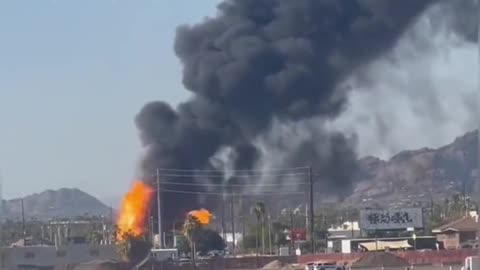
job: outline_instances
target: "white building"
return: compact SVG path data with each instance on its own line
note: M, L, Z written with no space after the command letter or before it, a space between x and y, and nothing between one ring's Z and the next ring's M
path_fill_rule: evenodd
M359 226L359 222L355 221L347 221L336 227L332 226L332 227L328 229L328 237L329 239L327 243L327 248L329 252L334 252L351 253L351 239L361 237L361 230Z
M33 269L37 270L70 269L72 265L97 260L119 259L119 256L114 245L93 245L85 243L79 244L75 244L71 243L61 247L49 246L19 246L0 249L0 270L8 270Z
M242 240L243 236L241 233L235 233L235 234L227 232L226 234L225 232L225 239L224 239L226 246L229 251L229 252L233 252L234 248L233 248L235 245L235 249L239 250L239 245ZM223 236L222 237L223 239Z
M357 238L361 236L361 230L359 226L359 222L355 221L349 222L351 221L347 221L336 227L332 227L328 229L328 233L330 237L343 238Z

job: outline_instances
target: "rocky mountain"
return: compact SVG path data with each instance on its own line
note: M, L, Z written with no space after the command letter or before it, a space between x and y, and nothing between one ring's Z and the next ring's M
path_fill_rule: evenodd
M480 181L478 131L473 131L455 139L452 143L436 149L425 148L400 152L388 160L383 160L376 157L363 157L358 162L358 169L353 191L343 202L348 205L363 206L377 204L384 206L396 207L409 205L419 202L427 202L441 200L456 193L464 193L480 200ZM85 215L110 215L110 208L94 197L78 189L63 188L58 190L50 190L20 198L9 200L3 202L3 216L12 219L21 218L21 199L23 199L26 219L34 217L39 219L75 217ZM331 199L321 195L316 200L320 203L327 203ZM304 199L296 201L292 197L292 203L302 203ZM111 204L119 204L117 199Z
M452 143L437 149L426 148L400 152L389 160L384 160L374 157L366 157L359 160L359 170L356 183L353 192L346 201L352 203L387 203L391 206L400 206L422 201L442 200L449 195L461 192L474 197L478 196L480 189L480 183L478 129L455 139Z
M67 218L86 215L109 215L110 209L96 198L78 189L63 188L58 190L47 190L43 192L30 195L23 198L19 198L3 201L3 217L13 219L21 218L21 200L23 200L25 216L27 219L34 218L40 219L59 218Z

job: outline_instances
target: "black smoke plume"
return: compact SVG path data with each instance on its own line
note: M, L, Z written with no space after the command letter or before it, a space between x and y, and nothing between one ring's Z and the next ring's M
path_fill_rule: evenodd
M211 160L221 149L230 148L234 166L243 169L253 168L261 155L261 151L255 146L255 139L270 131L275 121L287 125L315 118L320 127L324 121L335 118L345 109L348 91L338 88L339 82L357 69L375 59L391 48L404 31L433 0L408 0L398 1L376 0L226 0L218 6L219 14L198 24L178 27L175 43L175 52L183 64L183 85L194 94L192 98L175 109L164 102L153 102L146 105L136 117L136 123L141 132L142 141L147 151L141 166L146 178L150 179L156 168L205 169L216 169ZM355 167L355 153L349 140L341 134L331 134L323 128L320 136L312 136L299 144L299 148L286 154L291 162L282 166L310 165L322 175L321 180L333 188L347 188L351 181L349 173ZM162 192L165 218L171 219L177 214L199 207L199 203L209 204L212 197L204 200L198 195ZM203 179L208 177L177 177L180 172L176 171L176 177L162 176L162 181L181 181L185 183L222 183L222 178ZM185 186L162 184L162 189L190 192L205 191L205 187L197 185ZM328 147L318 147L326 142L330 142Z

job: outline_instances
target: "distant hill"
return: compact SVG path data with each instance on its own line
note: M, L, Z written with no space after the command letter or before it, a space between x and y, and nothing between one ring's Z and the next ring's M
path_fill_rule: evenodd
M391 206L398 206L407 205L417 201L443 200L446 196L456 193L465 193L474 197L478 196L480 189L479 159L478 130L467 133L455 139L452 143L436 149L424 148L416 150L403 151L394 156L389 160L384 160L374 157L366 157L359 160L359 169L354 190L351 195L347 198L347 202L354 203L387 203Z
M12 219L21 218L21 199L24 201L24 205L25 215L27 219L34 218L40 219L59 218L67 218L86 215L110 215L110 208L101 202L96 198L76 188L63 188L58 190L47 190L43 192L30 195L23 198L18 198L4 201L3 204L3 209L4 217Z
M353 191L341 203L358 207L377 204L387 207L396 207L410 205L419 202L428 203L432 200L443 200L452 194L464 192L476 199L480 199L480 181L478 131L471 131L457 138L451 143L437 149L425 148L400 152L387 161L371 156L358 159L358 169L354 183ZM75 217L85 215L110 215L110 208L96 198L78 189L63 188L58 190L49 190L24 197L25 214L28 219L34 217L39 219ZM21 198L4 201L4 216L11 219L21 218ZM316 201L320 204L330 201L327 196L317 196ZM119 198L108 198L109 204L118 208ZM292 198L292 205L302 203Z
M123 198L123 196L121 195L109 195L111 196L106 196L99 198L101 201L101 202L110 207L112 207L115 209L119 207Z

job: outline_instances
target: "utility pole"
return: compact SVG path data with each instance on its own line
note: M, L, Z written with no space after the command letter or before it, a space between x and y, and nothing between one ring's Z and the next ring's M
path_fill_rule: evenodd
M3 180L2 173L0 170L0 248L3 247L3 239L4 241L3 234L3 217L4 213L3 208Z
M235 221L234 202L234 197L232 194L231 199L231 219L232 237L232 253L235 254L236 245L235 240Z
M177 221L175 218L174 221L172 223L172 230L173 238L172 236L173 240L172 240L173 242L172 247L175 248L177 247L177 228L176 230Z
M149 218L149 223L148 221L149 227L149 237L152 244L154 244L154 219L153 215L149 215L148 220Z
M162 221L161 212L162 214L161 207L160 187L160 173L158 167L156 171L156 176L157 198L157 213L158 227L159 243L159 247L162 248L164 247L163 242L163 238Z
M244 240L246 236L246 218L248 217L244 216L242 218L242 251L245 252L246 252L247 249L246 249Z
M477 42L477 52L480 52L480 20L477 20L477 29L478 29L477 33L478 37ZM477 143L477 153L480 153L480 131L480 127L476 127L478 128L478 135L477 140L479 143ZM477 170L480 171L480 160L478 161L477 162ZM480 235L480 226L477 226L478 230L476 235ZM480 245L480 237L478 237L478 242L476 243ZM480 62L480 57L477 60L479 64ZM477 10L477 14L480 13L480 10ZM480 250L479 248L479 254L477 255L480 255ZM480 198L476 197L479 199L480 199ZM476 54L479 55L480 55L480 54ZM478 209L476 210L478 211ZM477 213L478 216L478 212ZM478 178L478 175L477 176ZM477 202L478 204L478 201Z
M290 213L290 234L291 254L295 254L295 245L294 222L294 211L295 210L291 209L289 215Z
M22 225L23 237L24 243L25 245L26 235L26 229L25 220L24 205L24 201L25 200L21 199L21 205L22 221Z
M112 228L115 223L113 212L113 208L114 207L110 206L110 220Z
M226 240L227 242L226 236L227 238L226 229L226 211L225 206L226 202L225 193L222 197L222 213L221 220L222 232L222 236L225 242Z
M314 226L314 192L312 167L309 167L309 186L310 191L309 198L309 206L310 230L311 250L312 254L315 254L315 245Z
M268 230L269 244L269 255L272 255L272 227L271 216L269 215L266 217L268 218L267 222L268 226Z
M110 223L106 223L110 226L108 226L108 232L107 230L108 236L108 244L111 244L114 240L116 236L115 234L118 233L114 230L115 228L115 223L113 211L113 207L111 205L110 207Z
M309 232L309 227L310 229L309 222L310 224L309 219L310 221L309 215L310 217L309 212L309 203L306 203L305 206L305 232ZM308 197L309 199L309 196Z
M463 203L463 208L464 212L463 215L464 217L468 216L469 212L467 208L466 191L466 182L467 181L463 180L462 187L462 193L463 199L462 197Z

